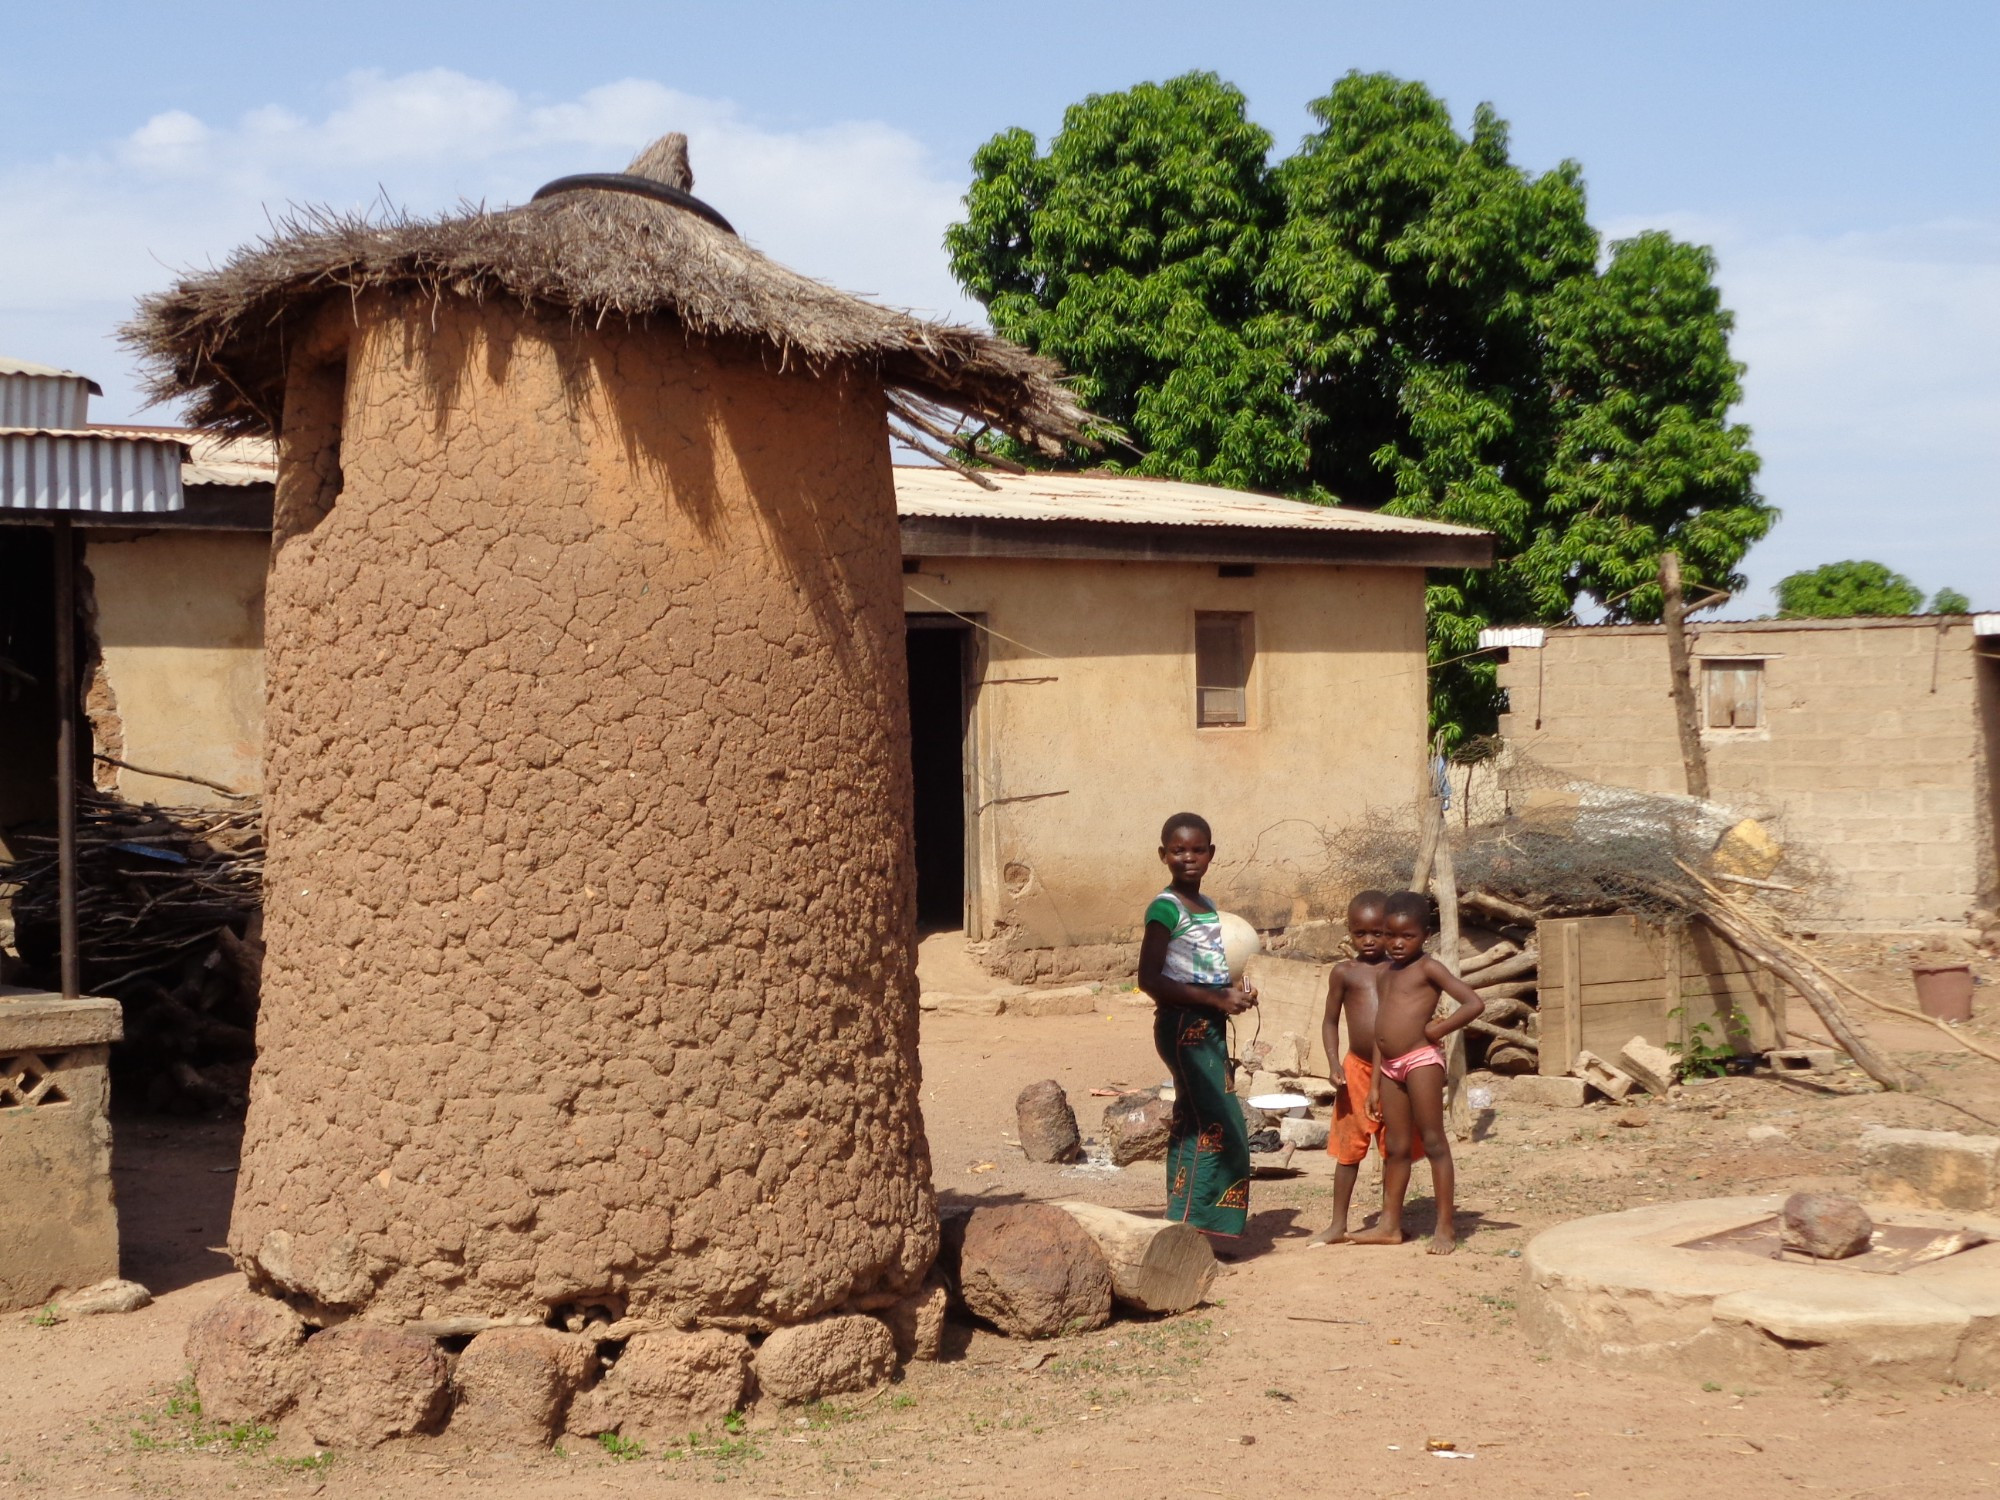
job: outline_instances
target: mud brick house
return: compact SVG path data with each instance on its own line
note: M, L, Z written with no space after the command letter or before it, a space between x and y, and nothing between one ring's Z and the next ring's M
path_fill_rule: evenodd
M1083 416L1046 363L978 331L928 324L833 291L759 256L691 188L682 138L666 137L620 173L563 178L520 207L374 225L323 217L295 223L149 301L128 335L153 361L156 395L184 400L204 430L276 437L278 466L265 610L266 921L263 1008L230 1247L253 1287L331 1325L444 1317L625 1318L748 1333L914 1293L938 1241L918 1099L901 576L888 434L970 420L1049 448L1077 438Z
M1489 565L1491 536L1472 529L1118 474L996 476L985 492L940 469L900 468L897 475L909 648L919 908L927 924L964 927L995 968L1016 981L1131 972L1144 902L1162 879L1153 846L1160 817L1188 806L1214 825L1221 854L1207 887L1226 905L1265 929L1285 926L1326 855L1322 834L1372 809L1408 807L1422 776L1426 714L1424 569Z
M1991 905L1997 888L1996 824L2000 824L2000 615L1691 623L1695 696L1714 800L1775 821L1783 836L1803 842L1823 857L1830 874L1817 919L1828 929L1895 931L1963 924L1969 910ZM1512 643L1499 673L1508 704L1500 726L1510 750L1543 769L1646 791L1677 792L1685 789L1662 628L1635 624L1507 633Z

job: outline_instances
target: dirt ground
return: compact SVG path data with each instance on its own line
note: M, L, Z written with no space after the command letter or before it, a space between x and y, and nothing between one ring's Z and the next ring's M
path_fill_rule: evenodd
M117 1179L130 1274L159 1296L138 1314L43 1326L30 1314L0 1319L0 1497L81 1494L546 1497L686 1494L1101 1497L1322 1495L1535 1497L1967 1496L2000 1491L2000 1407L1992 1391L1950 1387L1864 1395L1818 1386L1722 1389L1555 1364L1516 1329L1521 1248L1537 1230L1573 1217L1664 1200L1799 1187L1859 1188L1855 1141L1868 1122L2000 1131L2000 1068L1955 1049L1932 1029L1883 1019L1871 1033L1928 1074L1934 1096L1883 1096L1850 1068L1826 1081L1741 1077L1690 1088L1682 1101L1565 1110L1501 1103L1458 1152L1463 1250L1447 1260L1401 1249L1306 1248L1328 1213L1331 1166L1315 1153L1296 1176L1254 1184L1252 1234L1208 1307L1175 1319L1117 1322L1096 1333L1032 1346L955 1325L942 1363L911 1366L896 1385L804 1411L756 1409L742 1431L701 1434L681 1448L620 1457L588 1443L540 1456L477 1450L443 1436L367 1453L317 1453L281 1434L212 1431L187 1405L181 1344L190 1319L239 1283L223 1256L236 1135L224 1124L142 1119L118 1121ZM1099 1015L1056 1018L925 1016L923 1099L938 1185L945 1202L1081 1197L1157 1212L1165 1189L1157 1162L1118 1171L1028 1165L1012 1143L1014 1093L1039 1077L1062 1080L1089 1134L1103 1106L1091 1088L1159 1082L1144 1009L1112 995ZM2000 1040L2000 992L1986 963L1974 1035ZM1476 1457L1447 1461L1425 1451L1427 1439L1447 1439ZM1428 1228L1426 1174L1419 1168L1412 1227ZM1886 973L1880 992L1906 996L1907 977Z

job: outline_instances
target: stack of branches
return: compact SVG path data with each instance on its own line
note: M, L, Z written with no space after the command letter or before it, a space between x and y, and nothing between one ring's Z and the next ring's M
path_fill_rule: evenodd
M1498 1071L1531 1071L1538 1046L1533 935L1538 921L1563 917L1629 913L1665 927L1704 923L1745 955L1772 971L1811 1005L1833 1040L1886 1089L1909 1090L1921 1083L1917 1075L1875 1052L1840 996L1859 992L1785 936L1787 924L1809 901L1823 902L1831 877L1810 851L1776 841L1760 824L1708 801L1576 781L1516 758L1503 769L1512 810L1496 821L1449 829L1458 902L1470 915L1493 925L1459 955L1468 980L1488 1001L1487 1014L1474 1028L1486 1041L1486 1064ZM1322 898L1373 886L1392 890L1409 885L1419 859L1420 833L1416 816L1376 816L1324 837L1326 863L1313 882ZM1870 998L1881 1009L1906 1012Z
M126 1040L112 1052L113 1078L123 1097L158 1111L194 1114L241 1111L247 1101L262 956L260 931L263 846L260 805L245 796L226 808L138 805L104 793L83 793L78 806L78 912L80 976L85 992L119 999L124 1007ZM11 897L17 946L30 980L53 987L58 967L59 921L56 839L51 832L14 835L22 857L0 865L0 897Z

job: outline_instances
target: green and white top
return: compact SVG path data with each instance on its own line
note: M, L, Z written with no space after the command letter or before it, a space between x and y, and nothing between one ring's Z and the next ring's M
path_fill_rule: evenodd
M1170 937L1163 969L1165 977L1183 983L1209 987L1227 987L1230 982L1229 966L1217 910L1190 911L1169 887L1156 896L1146 911L1146 923L1159 923L1168 929Z

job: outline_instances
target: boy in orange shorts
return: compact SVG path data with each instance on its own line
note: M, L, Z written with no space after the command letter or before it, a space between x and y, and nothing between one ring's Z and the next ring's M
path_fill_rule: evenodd
M1315 1246L1334 1243L1346 1235L1352 1194L1371 1141L1386 1152L1383 1119L1369 1116L1366 1106L1373 1088L1373 1063L1379 978L1386 967L1386 893L1370 889L1354 896L1347 911L1348 933L1356 956L1333 966L1321 1033L1330 1064L1337 1060L1335 1115L1327 1149L1336 1161L1334 1210L1331 1225L1308 1241ZM1344 1055L1339 1046L1338 1033L1344 1017L1348 1042ZM1413 1138L1410 1148L1412 1162L1424 1154L1420 1140Z

